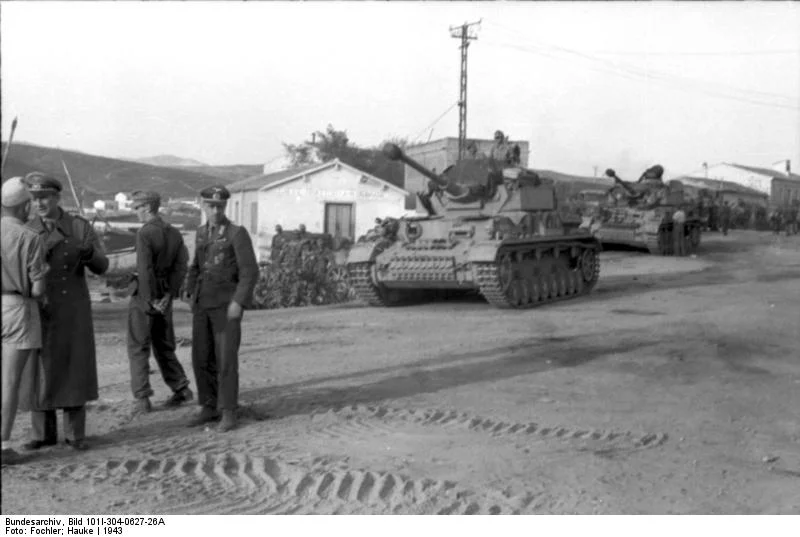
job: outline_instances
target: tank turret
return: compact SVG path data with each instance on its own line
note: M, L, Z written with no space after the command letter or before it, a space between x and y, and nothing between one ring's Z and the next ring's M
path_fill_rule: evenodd
M395 144L387 144L382 151L389 159L403 162L429 179L429 191L417 194L428 215L384 220L371 232L360 239L348 255L348 271L351 283L359 296L370 305L393 305L429 291L444 290L477 290L492 304L499 307L525 308L589 293L599 277L599 243L588 230L579 229L579 223L563 222L558 212L554 184L549 180L544 180L531 170L513 166L502 168L490 159L468 159L460 161L437 174L410 158Z

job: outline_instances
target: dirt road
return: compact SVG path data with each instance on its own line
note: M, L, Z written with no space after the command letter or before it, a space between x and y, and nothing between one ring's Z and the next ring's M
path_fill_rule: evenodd
M196 407L157 411L132 420L124 337L125 304L97 304L95 309L101 396L88 413L92 450L78 454L61 445L32 455L27 464L2 469L3 513L554 513L800 513L800 237L775 237L767 233L735 232L727 237L709 236L694 259L658 258L630 252L604 252L600 283L590 297L523 312L496 310L476 298L381 310L356 305L247 313L241 355L242 427L229 434L183 426ZM177 312L178 335L189 337L189 315L184 307ZM28 428L28 415L22 415L15 434L20 443ZM159 375L153 377L158 399L169 395ZM190 371L189 347L183 347L178 356Z

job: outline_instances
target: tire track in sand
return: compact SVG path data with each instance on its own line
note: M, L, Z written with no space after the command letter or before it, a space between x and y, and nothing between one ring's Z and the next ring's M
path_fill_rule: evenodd
M272 458L230 452L222 455L189 455L177 457L147 457L139 459L111 459L77 463L38 465L20 469L19 476L44 481L89 481L95 484L110 482L118 486L133 485L138 492L151 492L158 501L158 512L166 514L288 514L294 513L341 514L365 513L462 514L513 514L531 511L542 505L542 494L509 497L498 493L475 493L461 488L452 481L423 478L416 479L390 472L357 469L330 465L318 468L284 463Z
M352 404L331 407L326 410L317 410L312 413L312 417L323 417L344 418L351 422L350 426L343 429L341 433L335 432L338 426L330 426L324 429L322 434L329 436L339 436L343 434L356 434L360 428L367 435L376 425L370 424L368 420L380 420L385 422L398 421L453 430L463 430L486 434L496 437L532 437L570 442L582 442L633 450L648 449L658 447L667 441L668 437L667 433L637 433L630 431L617 431L601 429L584 429L560 425L547 425L536 422L514 422L478 416L452 410L395 408L379 405Z

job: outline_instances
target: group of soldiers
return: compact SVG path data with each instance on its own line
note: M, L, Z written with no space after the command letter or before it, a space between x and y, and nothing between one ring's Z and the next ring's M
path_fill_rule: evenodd
M788 235L797 234L800 229L800 205L796 203L788 206L775 208L770 212L769 217L770 227L774 234L778 234L783 231Z
M270 260L261 269L261 274L254 293L255 306L264 309L328 304L345 301L350 296L343 265L337 262L337 252L344 253L350 244L347 239L337 239L325 234L308 233L303 223L295 230L284 230L281 225L276 226L270 249Z
M11 178L2 185L2 464L18 463L23 457L10 447L11 432L18 408L31 411L32 437L23 447L35 451L58 443L56 410L63 410L65 443L78 451L86 450L86 402L98 399L98 379L93 325L86 270L102 276L110 265L91 223L60 208L62 185L56 178L35 171L24 178ZM258 267L248 231L226 219L225 210L230 194L224 186L211 186L200 193L208 222L197 230L195 254L190 264L181 233L159 216L160 194L149 191L134 192L133 207L142 225L136 236L137 273L128 310L127 345L135 414L152 411L149 360L151 348L164 380L173 393L163 405L174 408L194 399L189 380L176 356L172 309L174 299L181 298L192 307L192 363L201 411L188 422L189 427L220 421L217 430L224 433L236 427L239 391L238 360L243 310L252 306L253 291L258 277Z

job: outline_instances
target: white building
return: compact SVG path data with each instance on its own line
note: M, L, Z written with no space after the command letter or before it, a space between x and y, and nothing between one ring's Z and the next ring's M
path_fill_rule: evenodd
M768 195L771 205L787 205L794 200L800 200L800 175L791 173L789 160L781 162L773 168L768 168L748 166L732 163L721 163L708 166L694 171L686 176L727 181L760 191Z
M131 210L131 205L132 201L131 197L131 193L121 192L115 195L114 199L117 204L118 210Z
M309 233L327 233L335 237L347 237L353 241L375 226L375 218L404 216L406 191L388 182L363 172L336 159L328 162L256 176L235 182L227 186L232 194L225 211L230 220L244 227L250 232L258 259L267 259L275 226L280 225L285 229L296 229L303 223Z

